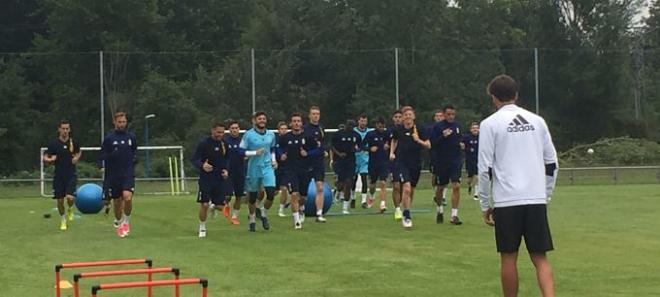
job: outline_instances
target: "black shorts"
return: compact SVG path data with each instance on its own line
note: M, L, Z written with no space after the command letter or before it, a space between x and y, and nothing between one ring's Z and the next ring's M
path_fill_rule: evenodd
M347 160L338 160L334 162L334 169L336 172L338 177L338 181L343 182L347 180L352 180L355 175L355 169L356 165L354 160L350 159L345 159Z
M231 175L226 179L224 181L225 196L244 197L245 195L245 175Z
M107 178L104 182L104 189L106 198L115 199L122 197L124 191L134 192L135 184L135 178L131 176L129 177L121 177Z
M60 199L65 198L65 196L69 195L73 196L76 190L77 184L77 177L75 174L67 177L60 177L56 176L53 180L53 189L54 199Z
M543 253L554 249L548 222L547 217L547 209L545 204L533 204L531 205L525 205L496 208L494 210L495 230L497 249L498 253L513 253L518 251L523 236L529 253Z
M416 187L419 180L420 175L421 167L420 165L414 165L412 166L401 163L396 163L395 168L394 176L394 180L403 184L409 181L412 187Z
M208 203L209 201L217 205L223 205L225 202L225 198L226 190L224 186L228 183L220 182L215 183L205 184L199 184L199 189L197 199L196 201L199 203Z
M299 170L289 169L285 171L285 177L284 177L286 184L288 190L290 194L295 192L299 193L301 197L306 197L308 193L308 189L311 178L311 172L304 170Z
M434 164L436 174L435 172L437 185L442 186L446 186L450 181L453 183L460 183L460 182L462 164L459 160L458 162Z
M384 162L379 162L381 163L373 163L375 164L370 163L368 168L370 180L371 183L375 183L380 180L381 181L386 181L388 176L388 164Z
M325 175L325 165L323 159L317 161L316 162L315 160L311 166L311 171L310 173L312 178L316 181L324 181Z
M433 175L435 175L436 174L436 170L434 164L436 162L432 161L431 162L429 166L429 172Z
M478 168L477 163L478 162L470 161L466 161L466 165L467 177L471 177L477 175Z

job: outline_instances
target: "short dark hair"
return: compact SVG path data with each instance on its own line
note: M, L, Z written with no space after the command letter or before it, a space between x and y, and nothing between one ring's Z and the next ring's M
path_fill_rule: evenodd
M70 124L70 122L68 120L64 119L60 121L58 127L61 127L63 125Z
M116 120L117 118L124 117L126 118L127 117L125 112L119 111L115 113L113 119Z
M263 111L258 111L253 114L253 118L256 119L258 117L264 115L262 116L266 116L266 113Z
M362 113L363 114L359 114L358 119L358 120L361 119L367 119L367 115Z
M475 126L480 126L480 124L478 122L474 121L475 122L471 122L470 127L471 129L471 127L477 125Z
M351 129L356 126L356 124L355 120L351 119L347 119L349 120L346 120L346 123L344 129L347 130Z
M311 105L309 109L309 111L314 110L319 110L320 112L320 107L317 105Z
M385 124L385 120L381 117L377 118L374 122L376 124L383 124L383 125Z
M294 117L300 117L302 121L302 117L303 118L301 113L295 112L291 114L289 118L290 122Z
M226 127L230 127L235 124L240 126L238 121L232 119L228 119L226 122Z
M456 110L456 109L453 105L449 104L448 104L444 106L442 110L444 114L445 112L446 114L446 111L450 109L452 110Z
M495 97L500 101L507 102L515 100L518 93L518 89L519 87L516 81L511 77L505 74L501 74L492 79L488 85L487 90L488 94Z
M392 116L396 115L397 114L401 114L403 113L399 110L395 110L392 114Z
M219 122L214 122L212 126L213 129L220 127L223 127L221 128L226 129L227 125L226 127L225 123Z
M277 124L277 126L278 130L281 126L286 126L288 129L288 127L287 123L283 121L279 121Z

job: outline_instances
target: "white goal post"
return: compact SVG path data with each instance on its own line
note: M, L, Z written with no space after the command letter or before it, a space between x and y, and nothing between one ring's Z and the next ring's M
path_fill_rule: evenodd
M183 146L178 145L176 146L138 146L138 151L153 150L178 150L178 167L177 169L179 178L175 181L180 187L182 193L186 193L185 179L186 179L184 167L184 157ZM51 194L46 193L46 182L50 180L46 179L45 163L41 160L43 155L47 149L46 147L41 147L39 156L40 172L40 194L44 197L51 197ZM136 178L136 181L156 181L163 180L172 182L171 178ZM81 151L100 151L100 147L81 147ZM104 178L93 178L91 179L79 179L79 181L102 181ZM162 194L164 193L154 193L156 194ZM149 194L155 194L153 193L146 193Z

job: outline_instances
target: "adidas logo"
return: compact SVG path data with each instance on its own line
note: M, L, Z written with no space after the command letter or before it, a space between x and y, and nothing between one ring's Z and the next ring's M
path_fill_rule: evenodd
M507 131L510 132L518 132L533 131L535 130L533 125L531 124L525 119L520 115L519 114L509 123L509 127L507 127Z

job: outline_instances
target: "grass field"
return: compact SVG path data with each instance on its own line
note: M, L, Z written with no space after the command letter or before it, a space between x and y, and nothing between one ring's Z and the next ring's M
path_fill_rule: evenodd
M131 238L120 239L114 233L110 218L99 215L84 216L70 223L68 232L59 232L57 218L45 219L41 216L55 205L50 199L28 198L0 199L0 256L3 261L0 271L0 296L54 296L54 264L64 262L147 257L152 258L156 267L180 267L183 277L207 277L211 296L500 296L499 258L495 251L493 229L482 224L477 203L470 198L462 198L461 214L464 226L440 225L435 224L429 190L418 191L414 206L419 212L413 213L414 229L406 232L390 215L365 215L374 211L355 210L350 216L330 216L328 224L320 225L308 220L302 232L292 230L291 218L279 218L271 211L272 231L248 234L244 216L240 227L231 226L223 216L208 221L208 238L197 239L196 205L193 196L139 196L135 199ZM559 186L548 210L556 250L549 255L553 265L558 296L659 296L660 289L660 185L610 185L606 186ZM524 252L519 259L520 296L539 296L531 263ZM99 296L146 296L142 288L120 291L102 291ZM89 286L100 279L85 279L81 292L89 297ZM198 296L199 288L183 288L183 296ZM171 296L170 289L155 289L155 296ZM136 280L140 277L102 279L105 281ZM72 290L64 290L63 296L72 296ZM65 271L64 277L71 280L71 271Z

